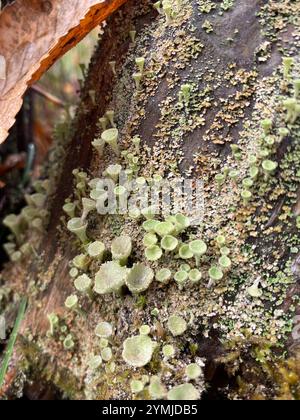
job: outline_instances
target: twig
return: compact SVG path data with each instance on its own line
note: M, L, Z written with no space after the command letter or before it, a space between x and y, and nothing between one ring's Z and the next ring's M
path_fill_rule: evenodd
M41 86L37 85L33 85L31 88L32 90L49 101L56 105L63 107L65 107L65 102L60 99L59 98L43 89Z

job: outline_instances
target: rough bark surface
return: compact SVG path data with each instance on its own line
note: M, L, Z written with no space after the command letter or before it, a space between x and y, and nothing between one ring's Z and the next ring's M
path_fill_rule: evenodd
M2 275L10 289L29 295L29 304L20 339L3 392L9 396L30 377L36 383L44 382L52 397L58 390L70 398L131 399L130 379L140 379L142 374L161 375L168 389L185 381L184 370L186 365L195 361L203 365L203 375L195 384L203 399L297 397L300 393L288 376L291 370L295 378L299 373L297 362L299 341L298 334L291 335L299 294L299 238L295 224L295 216L299 215L299 140L297 124L289 126L289 135L272 149L270 158L280 163L280 170L270 181L260 174L252 202L244 204L240 197L242 180L247 176L249 156L260 152L261 119L272 118L275 137L286 120L281 98L289 94L289 82L284 82L281 69L283 55L295 55L299 49L299 27L290 14L300 12L296 2L251 1L235 0L228 11L221 8L222 2L196 1L182 2L182 9L170 25L152 7L150 1L130 1L110 19L90 67L77 116L73 123L69 141L60 142L61 164L48 171L55 192L49 200L50 220L43 237L34 238L39 244L37 255L18 264L9 264ZM98 296L92 301L83 298L81 304L86 316L80 316L67 312L63 302L75 291L69 273L69 261L82 250L67 231L62 209L65 199L74 193L73 169L82 168L95 178L116 158L108 151L100 161L90 144L98 135L97 122L107 109L114 109L123 148L130 148L133 135L141 136L140 175L148 177L156 173L165 176L171 172L184 177L198 177L204 180L205 209L203 224L190 233L202 237L211 249L207 260L203 261L203 282L195 288L187 286L180 291L175 283L165 286L154 283L141 297L126 293L120 298L112 295ZM123 340L137 333L141 324L151 324L153 338L160 344L173 343L179 352L169 364L163 361L159 352L145 369L134 370L124 364L121 354ZM135 247L130 264L144 259L140 224L122 217L99 218L92 215L89 221L89 237L102 240L108 247L114 237L123 231L133 237ZM117 328L112 344L114 369L108 364L95 373L88 369L88 357L100 351L94 333L97 323L106 320ZM207 270L216 257L215 237L222 232L228 239L233 265L231 272L213 289L207 289ZM47 316L54 312L75 338L76 346L72 351L64 350L59 338L45 336L49 327ZM177 340L171 337L166 327L168 317L175 312L184 316L189 323L189 331ZM135 57L145 56L147 74L140 92L136 92L132 78ZM226 166L241 171L238 182L229 181L218 191L214 178ZM192 84L192 95L189 111L178 106L178 94L183 83ZM257 302L246 293L260 275L264 297ZM170 256L152 266L155 271L166 264L176 271L179 263ZM241 159L236 160L232 155L231 144L240 145ZM33 386L26 392L34 399L45 393ZM133 44L128 32L134 28L138 33ZM109 61L116 61L117 77L111 70ZM295 62L293 77L299 77L299 63ZM291 360L284 360L282 348L287 349ZM88 274L93 275L99 267L91 265ZM147 388L138 398L149 398ZM159 308L159 317L151 315L154 308ZM96 94L94 105L91 90Z

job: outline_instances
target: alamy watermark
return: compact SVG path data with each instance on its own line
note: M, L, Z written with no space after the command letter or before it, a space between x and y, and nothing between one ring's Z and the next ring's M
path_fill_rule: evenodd
M148 180L142 177L131 179L126 173L126 171L121 171L117 177L104 178L98 181L92 194L90 196L96 200L98 213L102 215L111 214L115 214L128 215L133 217L141 214L148 218L165 218L169 216L181 213L190 218L190 222L192 226L198 225L202 222L204 213L204 205L203 182L199 180L184 178L177 178L167 179L157 176Z

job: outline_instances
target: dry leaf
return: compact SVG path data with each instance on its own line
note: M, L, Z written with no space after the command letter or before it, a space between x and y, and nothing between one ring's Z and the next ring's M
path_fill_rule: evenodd
M7 138L9 128L13 125L16 115L22 104L22 97L29 84L35 82L56 60L77 43L91 30L123 4L127 0L20 0L16 0L12 4L5 7L0 13L0 144Z

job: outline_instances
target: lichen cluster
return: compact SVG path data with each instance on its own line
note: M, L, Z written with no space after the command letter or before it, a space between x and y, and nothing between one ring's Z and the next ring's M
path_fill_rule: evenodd
M138 31L133 28L128 35L130 46L121 69L111 60L108 70L115 75L112 98L105 112L100 114L93 144L94 159L88 170L74 169L73 193L64 202L61 241L72 241L74 253L68 267L70 287L63 312L49 314L48 339L40 338L38 342L45 352L62 349L63 359L78 378L84 378L83 393L85 398L199 399L204 392L209 392L209 381L205 375L205 367L219 363L236 381L235 386L222 391L230 398L254 398L299 397L297 357L286 360L287 343L291 335L299 341L298 322L294 317L299 301L296 285L299 274L299 191L300 179L299 90L300 64L296 54L300 47L299 22L294 18L300 7L296 2L270 1L260 9L248 6L253 16L258 12L264 34L260 46L243 59L239 37L245 23L235 19L228 38L220 37L220 26L239 15L242 1L189 1L181 0L154 3L142 2L146 12L158 14L151 23ZM203 179L204 211L201 223L195 226L183 211L164 216L150 208L123 213L106 215L101 212L108 197L103 187L101 173L116 183L114 195L118 203L128 191L118 180L122 170L139 187L181 177L197 177ZM290 23L294 29L294 45L283 43L281 34ZM228 56L217 59L215 40L240 57ZM272 58L272 72L264 67ZM280 51L273 52L270 43L276 44ZM253 372L255 379L248 381L249 372Z

